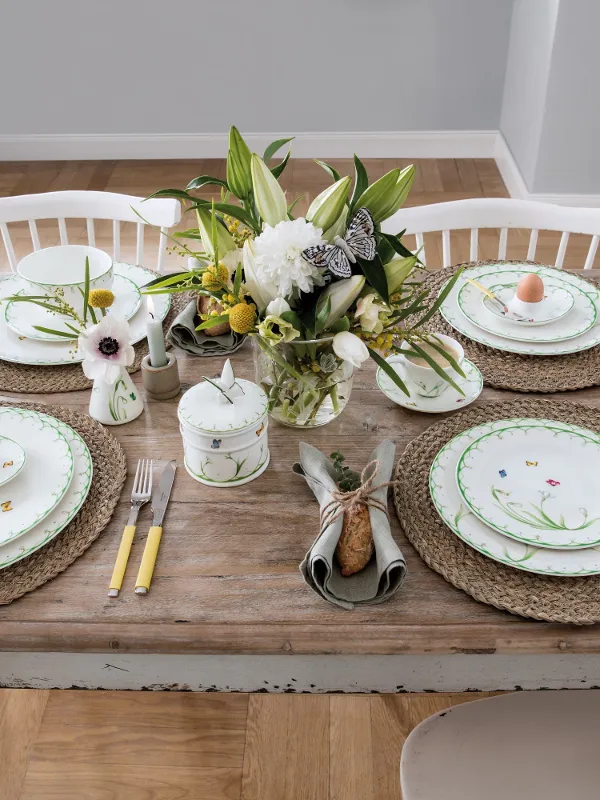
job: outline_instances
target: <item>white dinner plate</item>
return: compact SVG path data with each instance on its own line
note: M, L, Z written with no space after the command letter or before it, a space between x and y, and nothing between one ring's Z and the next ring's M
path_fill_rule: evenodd
M62 365L80 363L84 357L73 347L73 343L68 340L61 342L42 342L28 339L17 335L7 325L2 312L0 318L0 360L16 363L35 365ZM155 273L142 267L120 263L114 263L115 274L123 275L133 281L138 287L142 287L157 277ZM131 343L135 344L145 338L147 321L146 305L143 301L137 313L129 320L131 335ZM170 295L153 295L153 299L156 318L163 320L167 315L170 305ZM0 300L14 294L14 289L20 279L12 275L0 276Z
M491 306L495 306L479 289L465 280L458 293L457 303L464 316L472 323L483 330L511 340L534 343L545 342L561 342L581 335L591 328L597 321L597 313L595 304L582 290L574 286L568 286L559 277L544 277L545 288L551 291L563 292L570 299L571 311L560 319L542 326L525 326L520 323L490 313L483 301L487 299ZM505 284L518 281L526 272L498 272L482 276L478 281L483 287L491 289L496 283Z
M481 393L483 385L483 379L480 371L471 361L464 359L461 366L465 374L465 378L454 372L451 373L451 377L463 391L463 396L450 385L440 396L434 398L426 397L417 394L416 389L406 374L398 356L390 356L385 360L395 369L410 391L410 396L406 395L379 366L376 375L377 383L382 392L395 403L407 409L427 413L442 413L459 409L473 402Z
M17 476L24 466L26 462L26 454L22 447L12 439L5 436L0 436L0 486L2 486L10 481Z
M79 511L87 497L92 482L93 468L91 456L86 443L78 433L60 420L47 416L46 421L55 428L67 441L73 454L74 464L72 481L63 499L45 519L23 535L12 541L0 546L0 570L17 562L39 549L60 533Z
M598 476L600 472L600 442L594 432L590 431L585 435L543 422L531 425L508 424L482 436L467 447L458 462L456 472L458 490L467 507L488 526L511 538L536 546L569 549L600 545L600 495L598 491Z
M27 466L13 481L0 487L0 545L21 536L47 517L65 496L73 477L73 457L67 440L48 420L47 415L32 411L8 407L0 408L0 435L9 435L23 447L27 457Z
M535 306L528 303L527 307L532 316L523 318L518 312L519 305L515 311L511 309L511 303L521 303L516 297L518 284L511 275L512 283L499 285L495 283L487 287L509 310L504 312L497 303L493 302L491 298L482 293L482 301L487 311L504 321L511 323L511 329L515 329L515 325L522 328L547 325L560 319L570 312L574 304L573 291L563 283L546 281L544 287L544 299Z
M68 331L65 323L73 324L73 320L63 315L55 314L40 306L35 304L17 301L6 303L5 318L7 324L17 335L41 341L64 342L64 337L38 330L35 326L52 329ZM132 318L141 306L141 294L138 286L131 280L121 275L116 274L113 281L112 290L115 296L114 304L108 309L108 313L115 313L128 320ZM22 289L14 294L26 295L31 292L31 288L27 286L26 282L21 280ZM96 311L98 322L101 317L101 310ZM88 315L88 328L94 323Z
M531 343L509 340L495 334L487 332L475 325L463 315L458 306L457 297L463 282L460 278L443 303L440 311L442 315L451 326L470 339L499 350L530 355L559 355L582 351L598 345L600 341L600 324L596 324L583 334L573 339L562 342L538 343ZM600 302L600 292L593 286L572 273L558 271L548 267L529 265L508 265L500 263L494 268L493 264L467 270L465 274L479 282L483 276L501 271L539 274L544 280L558 277L568 285L581 289L594 303L597 309Z
M468 445L483 435L509 424L534 424L542 421L537 419L518 419L484 423L458 435L445 445L435 457L430 470L429 484L430 492L436 510L447 527L469 546L498 562L525 571L543 575L578 576L600 574L600 547L571 550L556 550L523 543L507 537L486 525L468 509L458 491L455 476L458 460ZM583 432L582 428L564 423L542 420L567 430Z

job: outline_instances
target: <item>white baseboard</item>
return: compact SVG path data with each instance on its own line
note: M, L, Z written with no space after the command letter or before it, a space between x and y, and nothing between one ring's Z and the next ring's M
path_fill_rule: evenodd
M0 161L128 159L183 159L222 158L227 155L228 133L217 134L126 134L104 135L70 134L8 135L0 136ZM351 158L356 151L363 158L480 158L493 157L497 131L407 131L392 132L299 133L292 142L293 156L299 158ZM251 149L261 154L270 141L287 137L285 133L253 133L245 137Z
M511 198L536 201L567 206L594 208L600 207L600 194L535 193L529 191L525 180L513 155L502 133L498 131L495 146L494 155L497 165Z

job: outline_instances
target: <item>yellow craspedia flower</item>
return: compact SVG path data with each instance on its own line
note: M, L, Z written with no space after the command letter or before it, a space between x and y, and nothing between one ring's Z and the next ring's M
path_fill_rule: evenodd
M115 296L111 290L107 289L92 289L89 293L88 302L93 308L104 309L109 308L114 302Z
M202 275L202 286L209 291L217 291L223 288L223 285L226 284L229 279L229 271L223 263L219 263L218 266L212 264L208 266L206 271Z
M245 303L238 303L231 308L229 314L229 324L231 329L235 332L242 334L247 334L254 326L257 318L256 309Z

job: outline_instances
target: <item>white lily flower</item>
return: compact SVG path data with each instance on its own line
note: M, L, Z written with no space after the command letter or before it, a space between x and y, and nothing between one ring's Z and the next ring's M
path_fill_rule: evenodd
M370 355L367 347L363 341L357 336L349 331L344 331L336 334L333 338L332 346L336 355L343 360L348 362L357 368L361 366L363 362L369 359Z
M266 308L266 312L267 316L272 316L281 317L283 313L292 310L289 304L283 297L278 297L270 302Z
M319 298L317 306L317 313L325 306L329 298L331 302L331 306L329 314L324 324L324 328L327 329L335 322L345 315L352 305L364 287L365 281L365 277L356 275L348 279L345 279L332 283L324 289Z
M255 257L251 240L246 240L243 247L244 282L247 290L261 312L270 302L278 297L278 293L277 289L273 283L264 280L259 281L256 268Z
M132 364L135 357L134 349L130 342L130 327L125 319L115 314L108 314L96 325L81 333L79 337L79 347L84 356L82 366L84 374L91 380L102 379L110 385L118 379L122 368Z
M364 331L378 334L382 332L383 328L383 323L379 318L379 313L386 310L385 306L376 303L376 294L369 294L359 299L357 304L355 314L355 318L360 320L361 329Z
M251 172L255 203L262 220L268 225L273 227L283 220L287 220L287 204L285 195L280 185L262 159L254 153L251 158Z

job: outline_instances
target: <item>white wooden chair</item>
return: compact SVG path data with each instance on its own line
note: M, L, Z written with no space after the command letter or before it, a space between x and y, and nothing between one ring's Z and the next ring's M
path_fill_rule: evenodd
M144 257L144 230L146 226L134 212L132 206L152 225L160 228L156 268L162 272L167 240L166 235L167 229L178 223L181 217L181 208L178 200L166 198L157 198L142 202L143 198L121 194L97 191L62 191L0 198L0 230L11 269L16 271L17 261L8 225L12 223L28 222L33 250L41 249L36 220L57 220L61 244L68 244L66 219L86 219L87 237L89 246L95 246L95 235L94 220L112 220L113 259L120 260L120 222L132 222L137 225L136 244L136 263L142 265Z
M452 707L430 717L415 728L405 741L401 756L400 775L403 800L551 800L598 800L600 780L600 761L597 756L599 736L600 690L561 690L546 692L522 692L489 698Z
M406 235L415 234L417 248L424 247L423 233L442 232L442 257L444 267L452 264L450 231L470 229L470 261L478 260L479 240L478 233L480 229L500 228L498 260L506 259L508 229L526 229L531 230L526 260L535 260L539 230L562 232L554 266L562 267L570 234L586 234L592 237L583 268L592 269L600 237L600 208L567 207L539 202L498 198L477 198L401 209L383 224L384 232L398 233L406 228ZM420 256L422 261L427 264L424 248Z

